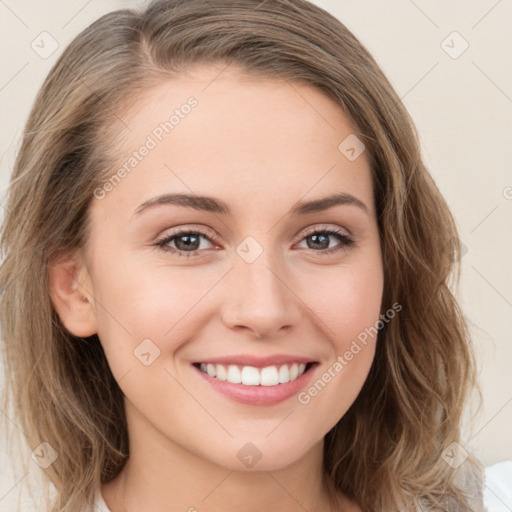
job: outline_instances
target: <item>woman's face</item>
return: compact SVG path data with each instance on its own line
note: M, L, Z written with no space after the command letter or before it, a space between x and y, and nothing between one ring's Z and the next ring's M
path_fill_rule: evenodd
M357 342L358 337L379 320L383 287L383 269L369 163L340 107L314 87L252 78L236 70L202 66L186 77L166 82L144 94L120 119L118 144L113 146L118 156L117 177L96 191L90 208L91 234L86 254L87 272L83 285L91 302L91 329L98 333L112 371L126 397L130 434L164 446L168 443L227 468L272 470L291 464L317 445L353 403L367 376L374 354L376 337L367 337L366 343ZM357 198L344 201L325 200L334 196ZM200 363L209 370L211 377L201 371ZM293 379L310 361L301 377Z

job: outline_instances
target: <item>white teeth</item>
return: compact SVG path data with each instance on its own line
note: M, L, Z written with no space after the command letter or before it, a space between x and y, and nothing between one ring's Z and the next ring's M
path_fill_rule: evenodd
M227 367L221 364L201 363L200 370L210 376L223 381L227 381L231 383L240 384L251 386L273 386L286 383L294 380L304 373L307 364L300 364L294 363L290 365L272 366L265 367L261 369L249 366L240 367L236 365L228 365Z
M241 373L239 369L236 365L231 365L228 367L227 374L227 378L226 380L231 383L241 383L242 381L241 377Z
M260 384L260 374L257 368L252 367L248 366L244 366L242 370L241 375L242 384L247 385L251 385L256 386Z
M279 370L279 376L278 374L279 379L279 383L285 383L289 382L289 370L287 365L282 365Z
M295 363L291 365L289 377L291 381L296 379L298 375L298 365Z
M270 367L266 367L261 370L261 385L266 386L271 386L279 384L278 372L276 366L272 366Z
M217 364L216 367L216 378L223 381L227 380L227 372L224 366L219 364Z

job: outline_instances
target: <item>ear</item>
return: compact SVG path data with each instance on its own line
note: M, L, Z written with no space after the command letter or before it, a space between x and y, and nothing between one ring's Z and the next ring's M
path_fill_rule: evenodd
M60 253L54 256L49 264L49 282L51 299L61 321L70 333L78 337L87 337L97 333L97 326L95 312L93 307L92 284L88 271L80 253Z

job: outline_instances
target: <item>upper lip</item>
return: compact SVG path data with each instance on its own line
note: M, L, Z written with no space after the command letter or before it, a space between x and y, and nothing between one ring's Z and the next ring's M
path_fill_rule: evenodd
M290 364L295 363L304 364L316 362L311 358L299 356L283 354L279 354L266 356L259 356L247 354L243 354L239 355L220 357L206 358L196 362L196 364L202 363L207 364L214 364L250 366L258 368L262 368L268 366Z

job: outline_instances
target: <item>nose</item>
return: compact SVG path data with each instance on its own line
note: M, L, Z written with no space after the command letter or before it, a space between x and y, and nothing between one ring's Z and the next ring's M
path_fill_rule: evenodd
M222 311L223 322L228 327L241 332L245 330L253 332L257 338L275 338L298 325L302 312L303 304L298 295L298 291L290 272L285 267L283 263L278 264L276 258L270 258L265 250L252 264L245 261L237 256L225 283L226 293Z

